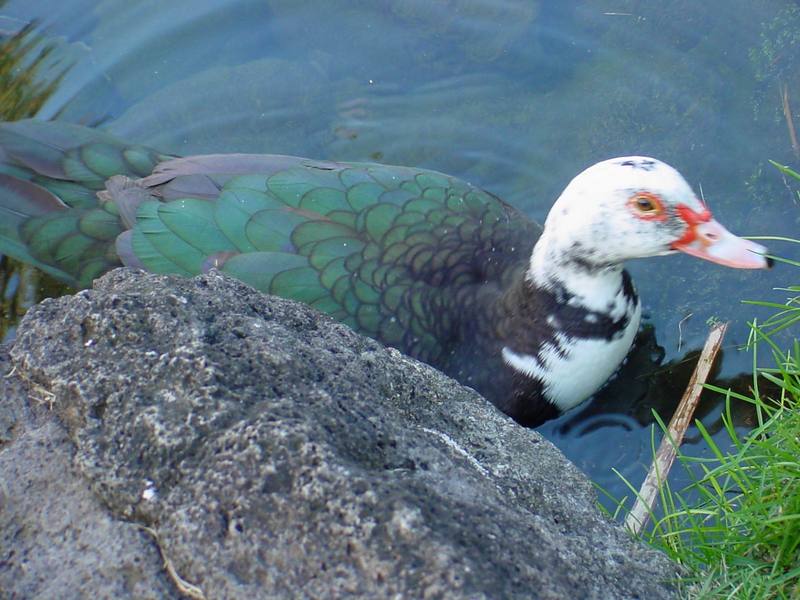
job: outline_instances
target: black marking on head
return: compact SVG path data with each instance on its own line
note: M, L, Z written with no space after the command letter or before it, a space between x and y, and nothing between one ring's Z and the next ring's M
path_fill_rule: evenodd
M571 257L573 256L578 257L592 257L595 252L594 249L590 248L586 249L580 240L572 241L566 253Z
M571 243L565 254L569 257L568 259L570 263L578 267L587 271L595 271L596 267L593 263L592 259L594 258L595 250L590 248L584 248L583 244L577 240Z
M627 166L636 169L640 169L646 171L653 171L656 166L656 161L649 159L644 159L638 160L630 159L619 163L617 163L621 166Z
M597 265L589 260L589 259L582 256L574 256L570 262L577 267L582 269L587 272L595 272L597 269ZM590 258L594 253L589 253L586 255Z

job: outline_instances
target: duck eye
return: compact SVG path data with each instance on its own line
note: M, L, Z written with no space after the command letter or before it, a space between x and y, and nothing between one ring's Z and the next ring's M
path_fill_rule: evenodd
M656 206L651 199L645 196L637 196L635 200L637 209L643 212L651 212L656 210Z
M650 219L658 219L662 217L663 209L661 201L657 195L646 192L639 192L630 198L629 203L632 208L641 218Z

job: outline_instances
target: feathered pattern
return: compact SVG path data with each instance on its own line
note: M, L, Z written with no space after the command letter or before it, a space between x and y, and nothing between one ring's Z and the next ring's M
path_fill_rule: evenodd
M269 155L213 155L172 160L150 149L124 144L102 132L52 123L22 122L0 126L0 142L6 153L4 172L16 178L32 208L18 224L18 242L36 262L75 285L88 286L93 278L123 262L155 272L193 275L215 266L263 291L304 302L385 343L452 373L462 367L463 352L479 355L496 301L526 265L539 228L499 199L460 180L433 171L373 164L339 163ZM13 253L12 235L5 233L2 250ZM47 210L34 209L34 200L41 204L43 195Z
M446 368L448 354L467 339L474 339L475 323L489 307L487 295L496 297L506 285L509 266L526 263L534 237L534 227L515 210L494 197L459 180L430 171L368 164L320 164L300 159L296 165L267 174L238 175L217 174L212 159L205 177L221 187L212 201L194 197L147 201L139 207L136 225L125 242L143 267L152 271L192 274L214 266L266 292L303 301L360 331L430 363ZM189 187L179 174L151 190L157 195L172 195L175 188Z
M35 265L72 286L87 287L95 277L121 264L114 248L115 239L122 229L117 208L112 204L100 203L95 191L103 189L106 178L118 173L139 177L150 173L158 162L168 157L141 146L123 144L111 136L98 131L68 124L57 124L35 121L22 121L0 125L0 216L0 251Z
M565 358L576 340L595 340L608 342L623 335L629 326L639 326L630 322L639 301L628 273L622 270L622 293L627 309L614 318L607 313L590 310L574 301L566 289L538 287L526 277L518 277L501 297L493 303L482 335L485 340L494 340L494 348L486 348L484 343L480 349L489 356L499 356L504 347L518 355L531 357L541 366L544 362L543 353L550 350ZM519 422L526 425L537 425L559 414L559 410L549 402L531 401L543 396L547 382L524 374L497 358L491 370L495 375L490 386L479 381L484 395L505 412L513 416ZM459 377L466 377L467 373L459 373Z

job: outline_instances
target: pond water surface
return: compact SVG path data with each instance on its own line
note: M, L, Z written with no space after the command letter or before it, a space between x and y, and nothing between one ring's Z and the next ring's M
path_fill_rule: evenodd
M615 155L644 154L660 157L679 169L729 228L741 234L797 235L797 196L766 159L796 165L783 97L800 108L799 10L795 2L774 0L646 1L620 0L170 0L68 0L48 1L12 0L0 5L0 33L7 39L28 25L42 36L9 74L32 73L39 100L24 99L29 114L100 126L122 137L172 153L263 152L423 166L455 175L488 189L540 221L569 179L588 165ZM614 466L638 485L650 458L651 407L668 419L694 366L689 353L702 347L710 318L732 321L718 377L726 385L748 371L753 357L736 349L748 339L747 322L759 313L740 299L784 299L770 289L794 282L789 267L768 272L739 272L680 256L636 262L629 266L644 303L646 332L626 371L592 402L540 429L597 482L619 496L625 488L611 470ZM700 411L709 428L718 428L719 402L709 395ZM17 278L7 284L7 301L20 291ZM689 453L704 452L691 431ZM45 47L48 53L38 65L29 61ZM744 426L751 416L743 409L736 416ZM774 247L777 254L792 255L792 247ZM35 291L19 304L30 303L42 293ZM22 109L5 118L26 116ZM748 387L747 374L736 385Z

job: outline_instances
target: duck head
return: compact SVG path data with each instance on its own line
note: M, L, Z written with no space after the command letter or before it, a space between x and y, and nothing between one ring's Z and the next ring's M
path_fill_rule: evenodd
M706 205L698 198L678 171L663 162L649 157L632 156L611 159L595 164L581 173L572 180L552 208L546 220L539 260L582 265L591 270L617 266L629 259L669 254L679 251L729 267L748 269L769 268L772 262L765 247L734 235L714 219Z

